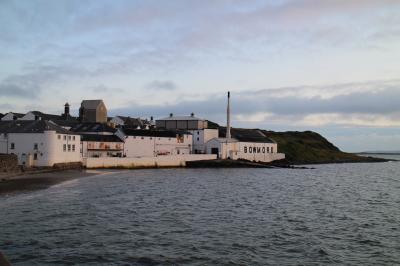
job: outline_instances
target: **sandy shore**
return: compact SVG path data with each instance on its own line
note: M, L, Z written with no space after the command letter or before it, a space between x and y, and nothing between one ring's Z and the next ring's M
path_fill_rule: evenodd
M94 175L99 174L99 171L93 170L64 170L66 171L61 171L46 173L29 174L25 175L20 175L4 180L0 180L0 195L3 194L14 193L14 192L30 190L43 189L47 188L53 185L61 183L65 181L81 178Z

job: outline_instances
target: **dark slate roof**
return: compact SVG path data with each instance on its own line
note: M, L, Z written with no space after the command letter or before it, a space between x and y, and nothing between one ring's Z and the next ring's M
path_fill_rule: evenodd
M83 123L79 123L73 126L70 130L74 132L78 132L82 133L89 132L107 132L112 133L116 132L116 129L107 125L103 123L96 123L90 122L87 122Z
M274 141L269 138L263 133L260 130L256 129L249 129L235 128L231 128L231 137L243 142L247 142L268 143L275 143ZM225 138L226 136L226 127L220 127L219 130L219 137Z
M105 142L123 142L122 140L115 135L108 135L90 134L82 134L81 137L81 141L88 141Z
M5 115L1 113L0 113L0 119Z
M45 131L55 131L61 134L75 134L49 121L39 120L14 120L12 121L0 121L0 133L42 133Z
M128 126L143 126L143 121L139 118L134 118L123 116L118 116L119 118L123 120L125 125Z
M39 111L31 111L31 113L32 113L36 116L40 117L44 120L58 120L62 119L62 116L60 115L56 115L43 113Z
M178 131L170 130L142 130L126 129L122 130L124 131L125 135L132 136L140 136L159 137L176 137L177 134L186 134L190 135L192 134L186 131L182 131L176 130Z
M68 118L67 120L63 119L59 120L51 120L51 121L60 126L65 127L72 127L80 123L79 121L78 121L74 118Z

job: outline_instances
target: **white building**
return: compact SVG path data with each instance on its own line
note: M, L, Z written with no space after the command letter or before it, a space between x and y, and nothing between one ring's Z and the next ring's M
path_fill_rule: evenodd
M191 133L193 137L192 152L196 154L202 154L207 153L205 144L210 140L214 138L218 138L218 128L209 128L209 123L207 120L196 117L193 113L189 116L175 116L172 114L168 117L163 118L156 121L156 126L158 129L177 130L185 130Z
M11 121L16 120L23 117L24 115L25 114L17 113L10 112L6 114L0 119L3 121Z
M109 135L87 134L81 134L81 152L83 158L92 157L122 157L124 152L124 142L120 138L115 135Z
M17 120L15 121L4 121L0 122L0 153L12 154L16 154L20 165L33 166L52 166L57 163L81 162L80 149L80 136L72 133L58 126L51 122L40 120L27 121Z
M228 92L227 117L227 128L220 128L219 137L209 140L206 144L206 152L210 154L216 154L218 159L231 159L235 160L240 159L259 162L270 162L276 160L284 159L286 154L278 153L277 143L266 136L262 131L255 129L231 129L230 120L230 92ZM226 136L224 138L220 136Z
M190 154L192 150L192 135L188 132L161 130L132 130L126 129L117 133L118 136L123 135L124 141L124 156L129 157L152 157L165 155L169 155Z

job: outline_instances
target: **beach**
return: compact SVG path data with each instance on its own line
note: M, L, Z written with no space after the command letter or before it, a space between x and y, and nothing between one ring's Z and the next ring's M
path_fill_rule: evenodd
M57 184L67 181L75 179L80 178L91 176L98 174L99 172L95 170L63 170L65 171L60 171L44 173L36 173L24 174L7 178L8 177L3 177L0 181L0 195L5 194L12 193L20 191L26 191L40 189L44 189Z

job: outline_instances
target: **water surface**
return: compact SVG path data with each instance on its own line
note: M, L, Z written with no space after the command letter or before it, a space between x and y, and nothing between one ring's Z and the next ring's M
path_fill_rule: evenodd
M316 169L304 170L282 169L163 169L108 172L102 175L79 179L57 185L44 190L0 196L0 248L14 265L389 265L400 264L400 163L359 164L315 165Z

